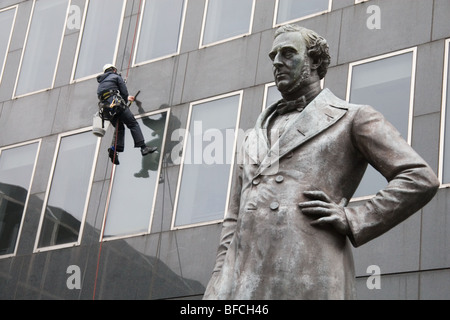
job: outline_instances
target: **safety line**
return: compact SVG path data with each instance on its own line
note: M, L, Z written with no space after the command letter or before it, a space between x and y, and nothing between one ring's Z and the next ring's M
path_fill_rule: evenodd
M93 295L92 299L95 300L97 283L98 280L99 268L100 261L102 248L103 246L103 233L105 229L108 211L109 211L109 202L108 200L106 206L105 210L105 214L101 231L100 230L101 235L99 249L97 261L96 272L94 284ZM112 159L112 162L114 165L117 154L117 146L119 126L120 124L120 120L118 119L116 123L115 130L114 155ZM111 187L113 175L114 170L111 170L109 191Z
M101 234L98 256L97 260L96 273L94 282L93 295L92 299L95 300L96 294L96 289L98 280L100 260L101 258L101 253L103 245L103 234L106 223L108 211L109 202L108 200L107 206L105 212ZM137 32L139 25L142 4L142 0L139 0L139 7L136 19L136 22L132 45L125 79L128 79L129 71L131 66L131 62L133 55ZM118 132L119 120L118 120L115 127L116 134L115 141L114 153L113 162L114 164L117 153L116 151L117 149L117 140ZM112 181L113 170L111 170L110 184L109 188L111 189Z

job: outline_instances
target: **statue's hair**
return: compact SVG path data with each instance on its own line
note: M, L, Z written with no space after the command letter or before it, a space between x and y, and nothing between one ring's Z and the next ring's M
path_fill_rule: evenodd
M284 33L289 32L296 32L300 33L305 41L307 48L307 54L315 61L321 60L321 64L318 69L318 74L321 80L323 79L327 73L331 58L329 52L329 47L326 39L321 36L315 32L309 29L295 25L288 24L280 27L276 30L274 38L275 38Z

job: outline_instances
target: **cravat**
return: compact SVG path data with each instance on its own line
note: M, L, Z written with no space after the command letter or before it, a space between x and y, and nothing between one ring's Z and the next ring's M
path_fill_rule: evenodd
M306 106L307 105L305 96L303 96L293 101L287 101L283 99L281 99L278 103L276 111L278 114L282 115L290 112L296 110L300 112L303 111L303 110Z

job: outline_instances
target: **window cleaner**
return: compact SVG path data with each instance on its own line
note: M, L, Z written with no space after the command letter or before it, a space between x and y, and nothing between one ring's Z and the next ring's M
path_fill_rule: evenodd
M116 131L111 145L108 149L108 156L115 165L119 165L118 153L123 152L125 145L125 124L130 131L134 141L135 148L141 148L141 155L145 156L156 151L157 147L149 147L145 144L145 140L143 134L139 125L129 108L139 92L134 96L129 96L127 87L121 75L117 73L117 68L111 64L106 64L103 68L104 73L98 76L97 80L99 84L97 91L99 111L98 114L102 121L108 120L114 127ZM128 106L126 101L129 102Z

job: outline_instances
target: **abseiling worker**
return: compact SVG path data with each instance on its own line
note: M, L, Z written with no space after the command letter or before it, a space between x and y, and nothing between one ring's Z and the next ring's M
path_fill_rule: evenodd
M142 157L156 151L157 147L150 147L146 146L144 137L141 129L133 114L128 108L127 101L131 102L135 101L135 96L129 96L127 87L121 75L117 73L117 68L111 64L106 64L103 68L104 73L98 76L97 80L99 84L97 91L99 100L100 112L102 119L109 120L114 127L116 131L111 145L108 149L108 153L111 160L115 165L119 165L118 153L124 151L125 137L125 124L131 132L135 144L135 148L141 148Z

